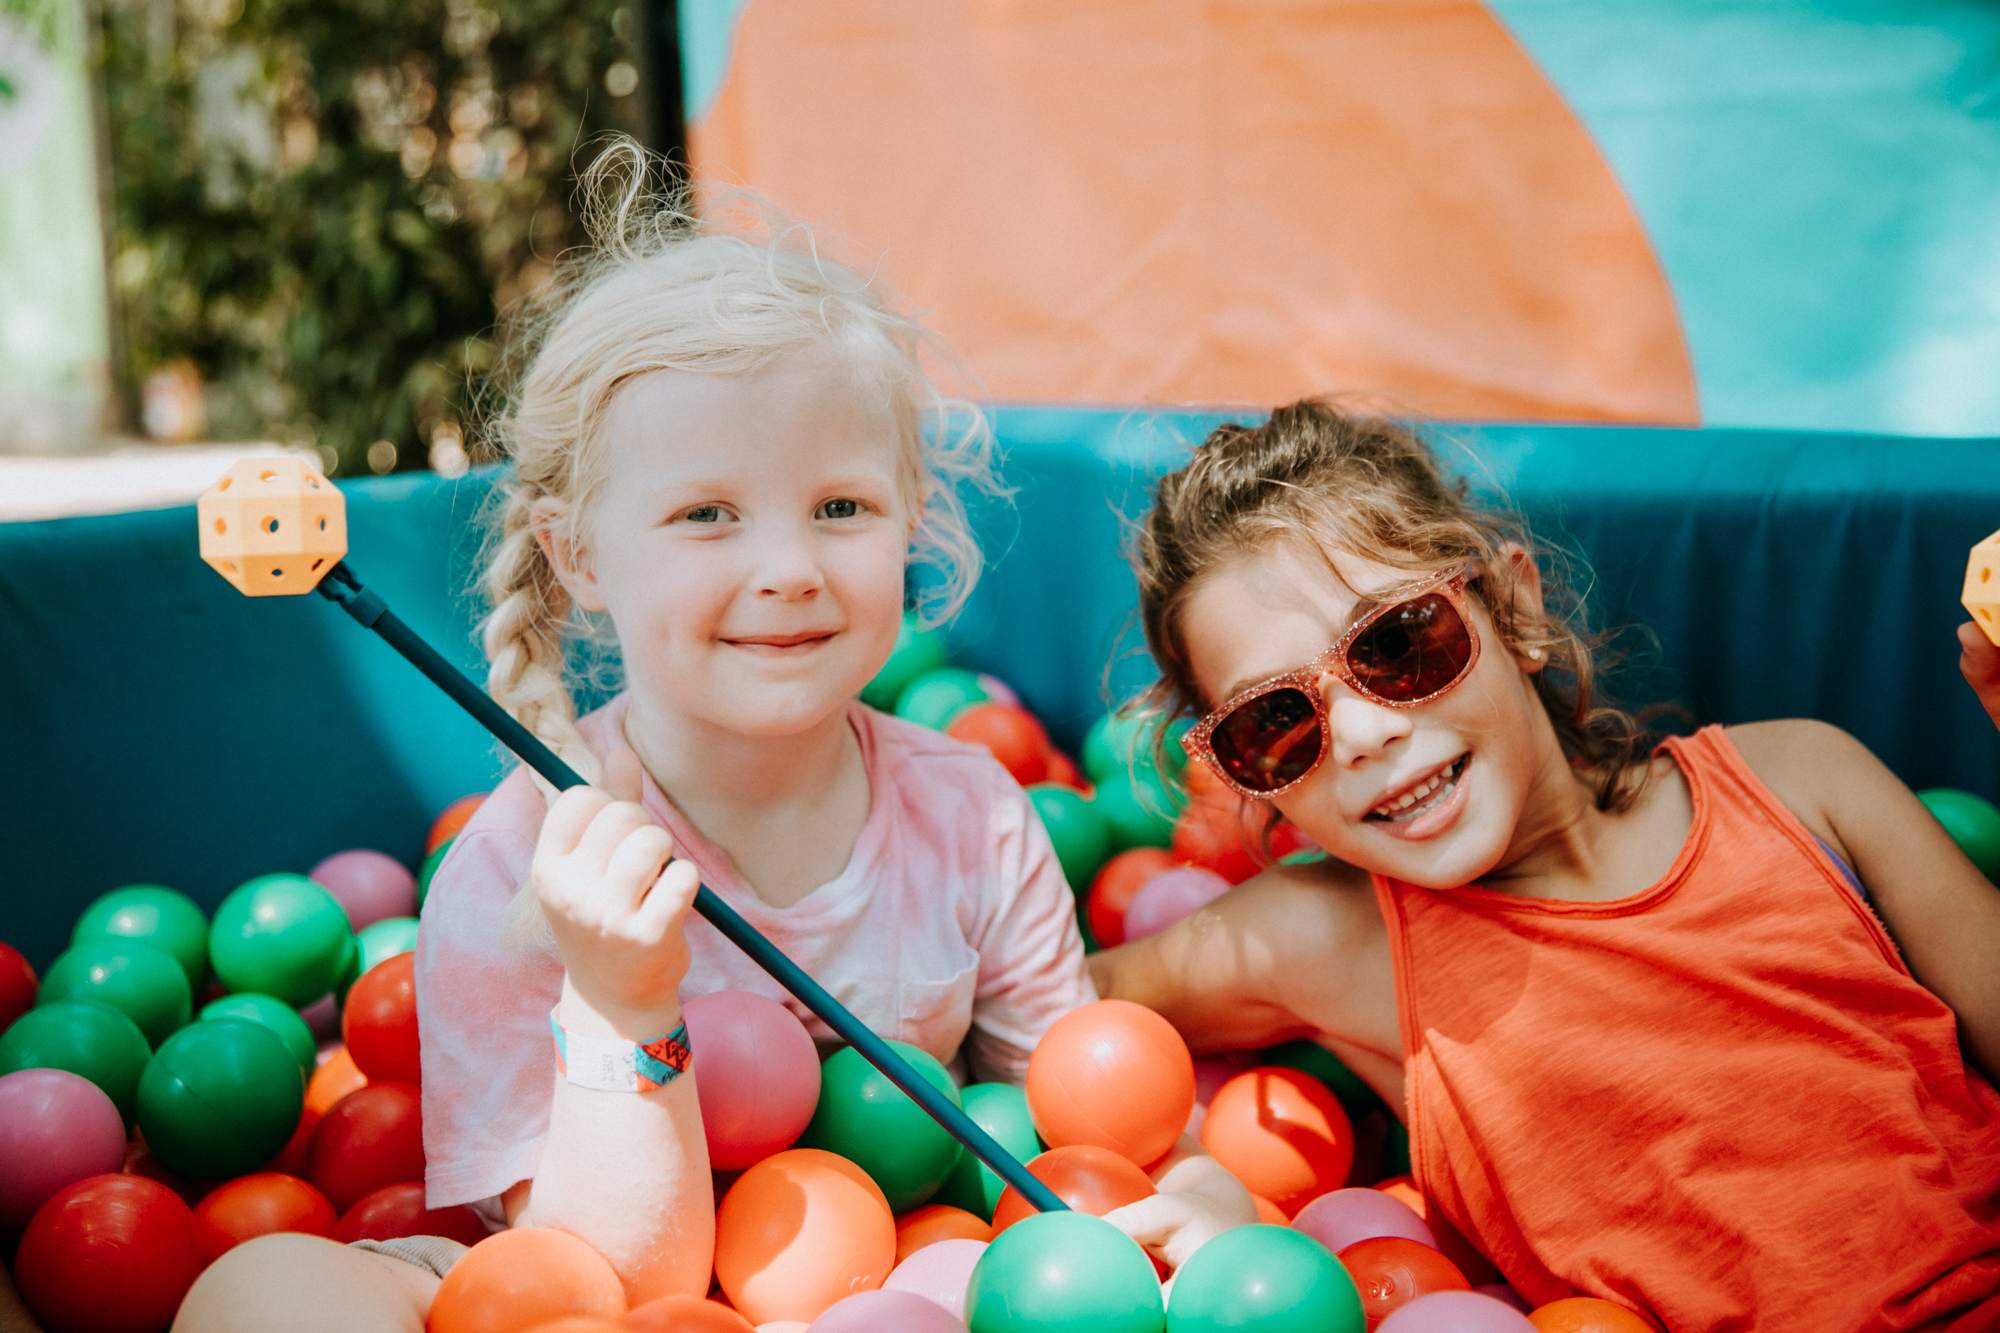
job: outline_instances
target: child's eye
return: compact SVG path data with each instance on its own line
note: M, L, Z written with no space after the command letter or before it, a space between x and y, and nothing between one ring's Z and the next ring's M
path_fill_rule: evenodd
M860 503L853 499L843 498L825 500L820 506L818 516L835 519L851 518L857 516L861 510Z
M676 519L700 524L715 524L725 521L728 517L727 511L722 506L715 504L702 504L685 509L675 516Z

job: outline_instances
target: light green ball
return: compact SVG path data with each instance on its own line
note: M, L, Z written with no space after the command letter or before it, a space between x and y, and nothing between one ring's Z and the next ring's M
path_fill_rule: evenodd
M359 953L359 973L364 975L377 964L400 954L414 952L419 924L416 917L395 917L380 920L366 927L357 934Z
M861 691L862 702L885 711L894 708L903 691L915 678L946 665L946 648L944 636L940 631L919 628L913 617L905 613L891 654L876 675Z
M191 989L179 962L161 950L137 941L98 938L76 946L58 957L37 992L37 1005L67 1000L100 1004L119 1010L134 1021L154 1048L191 1020Z
M943 667L926 672L912 680L897 698L895 713L906 720L937 730L944 730L959 713L977 703L990 701L991 692L975 673L957 668Z
M976 1263L966 1293L966 1317L971 1333L1162 1333L1165 1323L1160 1284L1150 1261L1137 1244L1109 1222L1085 1213L1067 1211L1036 1214L1013 1224L992 1241Z
M218 908L210 931L210 958L217 976L230 991L246 990L272 995L294 1006L308 1005L335 988L353 959L353 934L344 909L326 889L301 874L274 874L252 879L231 893Z
M1087 890L1095 874L1111 853L1112 831L1103 814L1078 792L1060 785L1043 783L1029 786L1026 791L1047 832L1067 880L1074 892L1081 894Z
M233 1018L256 1023L272 1031L299 1062L303 1073L308 1079L317 1065L317 1043L310 1028L298 1010L275 997L251 992L239 992L215 1000L204 1006L198 1015L201 1020Z
M1087 732L1081 756L1084 770L1094 782L1101 783L1120 773L1136 770L1157 773L1154 742L1159 722L1155 714L1131 714L1115 711L1101 717ZM1193 726L1190 720L1182 718L1167 726L1163 750L1169 774L1178 774L1186 767L1187 759L1178 738Z
M1035 1129L1023 1088L1008 1083L975 1083L962 1091L962 1106L968 1116L1019 1161L1026 1163L1044 1149ZM989 1221L1007 1184L970 1151L962 1154L937 1195L937 1201L958 1207Z
M1167 1333L1291 1333L1363 1333L1368 1327L1360 1294L1346 1269L1326 1247L1309 1235L1284 1226L1255 1224L1227 1230L1200 1247L1177 1272L1166 1320Z
M1969 792L1945 788L1936 788L1918 792L1919 798L1944 827L1950 836L1988 879L2000 885L2000 811L1990 802Z
M1120 771L1099 779L1090 801L1107 825L1112 853L1139 847L1169 848L1172 844L1176 821L1188 802L1186 796L1170 789L1155 770L1148 766Z
M161 949L181 965L191 989L199 990L206 978L208 920L198 905L186 895L161 885L135 884L116 889L96 899L81 915L72 934L72 945L103 939L129 939Z

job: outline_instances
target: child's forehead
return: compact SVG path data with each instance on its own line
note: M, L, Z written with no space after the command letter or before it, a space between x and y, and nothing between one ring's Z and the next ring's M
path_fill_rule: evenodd
M1345 621L1357 606L1372 605L1423 576L1337 547L1329 547L1301 538L1273 540L1233 556L1201 577L1190 595L1189 606L1204 602L1220 613L1231 609L1252 615L1292 615L1314 620Z

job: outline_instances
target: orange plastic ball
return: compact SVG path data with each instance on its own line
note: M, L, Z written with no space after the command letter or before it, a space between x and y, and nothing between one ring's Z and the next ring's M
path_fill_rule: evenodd
M943 1204L926 1204L897 1220L896 1237L897 1248L895 1259L899 1263L917 1250L934 1243L950 1239L969 1239L988 1242L993 1235L991 1225L969 1211Z
M1224 788L1219 792L1194 797L1176 821L1171 846L1172 853L1182 862L1211 869L1233 884L1241 883L1259 872L1264 864L1260 849L1260 830L1263 811ZM1190 772L1200 765L1190 765Z
M629 1333L754 1333L754 1327L740 1314L719 1302L692 1296L676 1295L658 1298L633 1308L624 1318L621 1327Z
M469 1249L452 1267L437 1289L426 1325L426 1333L512 1333L572 1315L619 1317L628 1309L622 1283L607 1261L579 1237L555 1228L525 1227L498 1232Z
M1079 791L1088 791L1088 786L1077 763L1059 750L1051 747L1045 752L1046 774L1044 781L1067 787Z
M206 1257L211 1261L245 1240L276 1232L296 1232L330 1237L336 1222L332 1204L317 1188L295 1176L272 1171L240 1176L213 1189L195 1207L196 1232Z
M1124 942L1126 912L1134 896L1155 876L1179 864L1170 851L1154 847L1137 847L1121 852L1105 863L1093 880L1086 894L1086 913L1092 936L1102 948L1110 948Z
M446 807L435 820L427 835L425 850L426 857L459 833L484 801L486 794L475 794L459 798Z
M1157 1191L1144 1171L1117 1153L1092 1145L1073 1145L1048 1150L1026 1163L1027 1169L1073 1210L1101 1216L1114 1209L1154 1195ZM1008 1228L1036 1212L1032 1204L1010 1185L1002 1192L994 1211L992 1229L995 1238Z
M345 1046L335 1048L329 1057L318 1065L308 1082L304 1102L304 1114L315 1121L348 1094L366 1085L367 1077L357 1066Z
M1100 1000L1070 1012L1050 1027L1030 1055L1025 1090L1036 1131L1051 1148L1085 1144L1109 1149L1139 1166L1151 1165L1167 1155L1187 1123L1196 1096L1191 1053L1173 1026L1156 1012L1127 1000Z
M369 1079L420 1083L419 1036L414 980L414 954L402 953L378 963L356 981L350 989L342 1010L343 1045L356 1067Z
M895 1262L897 1229L885 1195L865 1172L843 1157L818 1149L789 1149L769 1157L745 1170L725 1195L716 1216L715 1272L731 1305L755 1325L778 1320L811 1321L843 1296L880 1287Z
M1417 1188L1410 1176L1404 1175L1379 1182L1375 1187L1407 1204L1424 1221L1438 1241L1438 1249L1476 1286L1500 1280L1497 1268L1464 1237L1440 1211L1431 1206L1430 1201Z
M1314 1077L1287 1067L1259 1066L1231 1078L1214 1095L1200 1133L1203 1147L1252 1191L1264 1196L1291 1217L1311 1199L1345 1184L1353 1160L1354 1134L1350 1120L1336 1096Z
M1615 1303L1589 1297L1573 1297L1559 1300L1539 1308L1528 1316L1529 1322L1541 1333L1658 1333L1654 1323Z
M1251 1196L1257 1211L1258 1222L1281 1226L1290 1226L1291 1220L1286 1214L1267 1198L1253 1192Z
M973 705L956 715L946 728L946 733L956 739L987 748L1008 772L1023 786L1047 779L1049 739L1040 723L1023 708L1002 703L988 702Z
M1462 1291L1471 1289L1463 1275L1437 1250L1405 1237L1374 1237L1344 1247L1337 1256L1361 1296L1367 1327L1372 1330L1393 1312L1424 1295L1442 1291Z

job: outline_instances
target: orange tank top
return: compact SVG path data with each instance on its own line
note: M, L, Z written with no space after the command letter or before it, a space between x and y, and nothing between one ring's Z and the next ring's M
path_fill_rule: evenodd
M1375 888L1390 934L1405 1051L1409 1126L1416 1183L1535 1306L1572 1294L1596 1295L1650 1314L1671 1330L2000 1330L2000 1095L1963 1061L1952 1011L1912 978L1884 930L1807 830L1753 774L1719 726L1664 743L1692 789L1693 827L1666 877L1641 893L1605 904L1526 899L1477 888L1435 891L1376 877Z

